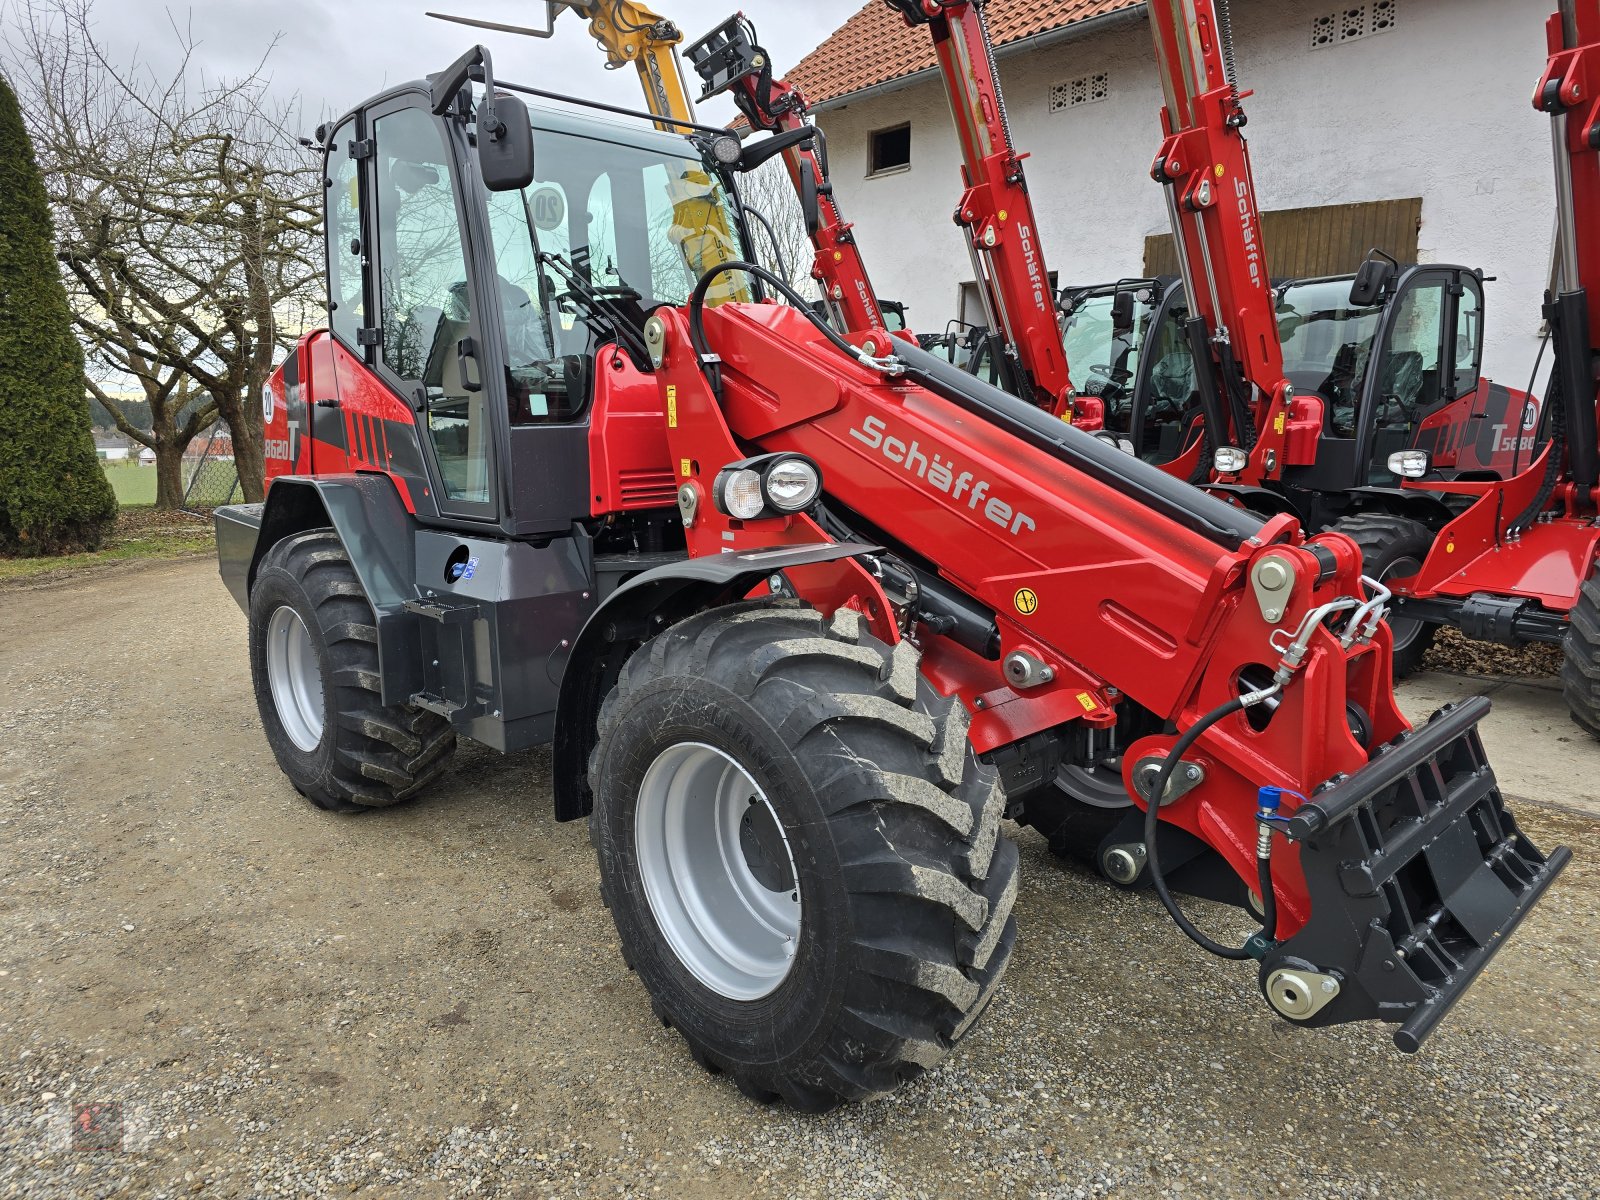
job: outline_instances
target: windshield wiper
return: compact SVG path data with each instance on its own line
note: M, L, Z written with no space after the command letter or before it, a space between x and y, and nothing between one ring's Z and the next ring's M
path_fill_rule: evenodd
M592 328L609 332L642 370L650 361L643 331L647 316L641 302L643 294L628 286L596 285L561 254L540 251L537 257L541 265L550 267L568 289L556 302L569 296L580 309L585 320Z

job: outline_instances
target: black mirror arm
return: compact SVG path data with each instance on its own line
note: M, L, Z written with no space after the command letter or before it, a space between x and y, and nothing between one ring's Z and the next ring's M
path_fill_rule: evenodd
M741 154L739 169L746 171L755 169L779 154L795 146L815 151L818 132L814 127L808 125L771 136L755 145L745 148Z
M485 46L477 45L463 55L442 72L429 77L431 110L436 115L442 115L448 111L461 89L473 81L482 81L485 87L485 95L478 111L478 123L480 134L487 134L491 141L497 140L505 131L505 127L495 114L495 86L491 54Z

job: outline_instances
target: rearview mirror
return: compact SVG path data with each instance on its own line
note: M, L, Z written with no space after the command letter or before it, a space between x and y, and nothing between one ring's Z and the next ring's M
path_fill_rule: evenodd
M1112 323L1114 332L1119 335L1131 333L1134 325L1134 293L1124 290L1114 293L1111 308Z
M1356 275L1350 291L1350 305L1357 307L1370 307L1378 304L1395 273L1396 268L1392 262L1379 258L1370 258L1363 262Z
M480 112L480 126L477 142L480 167L486 188L492 192L517 191L527 187L534 179L534 149L530 115L525 104L515 96L503 94L494 97L492 107L485 102ZM499 130L484 129L486 113Z

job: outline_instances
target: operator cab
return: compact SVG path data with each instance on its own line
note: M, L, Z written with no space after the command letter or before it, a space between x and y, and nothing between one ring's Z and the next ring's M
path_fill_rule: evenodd
M1315 465L1288 467L1283 478L1288 486L1333 493L1354 487L1396 487L1403 479L1389 468L1390 456L1407 448L1429 451L1427 473L1434 478L1505 478L1532 461L1531 439L1520 434L1526 405L1506 388L1491 385L1480 376L1484 307L1481 272L1460 266L1427 264L1404 267L1375 254L1356 275L1291 281L1278 289L1277 310L1286 377L1300 395L1314 394L1323 401L1324 430Z
M538 108L528 113L538 152L527 151L532 179L495 180L480 163L478 125L485 92L477 83L438 100L437 77L388 90L347 116L325 134L330 331L336 352L371 369L338 373L351 389L308 406L315 439L343 442L353 469L386 469L406 486L420 517L495 527L509 537L538 537L571 532L573 520L591 512L589 426L598 376L620 372L624 357L646 370L641 330L651 307L685 304L706 266L751 254L728 180L697 139L646 125ZM368 420L396 403L415 413L410 465L388 452L389 430ZM750 296L751 283L724 274L707 303ZM498 108L526 111L518 100L501 93Z
M1193 356L1182 325L1187 315L1182 281L1169 276L1150 279L1126 279L1110 284L1064 289L1060 295L1068 370L1076 394L1100 398L1105 405L1104 430L1128 440L1142 460L1158 465L1176 460L1199 434L1200 404Z

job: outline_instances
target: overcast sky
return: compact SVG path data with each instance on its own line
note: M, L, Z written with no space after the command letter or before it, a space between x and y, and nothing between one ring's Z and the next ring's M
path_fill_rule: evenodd
M529 0L192 0L96 0L95 11L100 39L115 57L126 59L136 51L156 68L170 64L171 22L188 23L199 46L195 59L209 73L227 76L249 72L276 35L280 38L266 65L276 92L302 96L305 134L325 115L339 115L383 87L438 71L478 40L492 49L497 72L512 81L640 108L643 99L633 70L608 72L580 14L565 11L548 41L478 30L429 19L424 12L438 11L520 25L542 24L543 5ZM691 41L741 8L752 21L781 75L861 6L862 0L654 0L651 7L677 23ZM722 99L703 107L700 116L726 122L734 114L730 103ZM6 0L0 0L0 21L5 20Z

